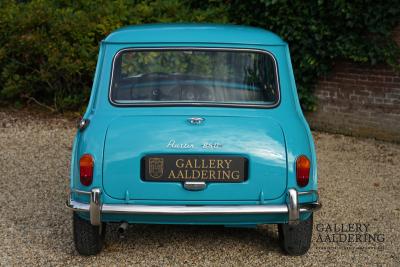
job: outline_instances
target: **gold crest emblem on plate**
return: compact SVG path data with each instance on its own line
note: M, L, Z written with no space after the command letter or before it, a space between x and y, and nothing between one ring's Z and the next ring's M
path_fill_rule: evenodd
M163 175L164 163L164 159L162 158L149 158L149 175L153 178L159 178Z

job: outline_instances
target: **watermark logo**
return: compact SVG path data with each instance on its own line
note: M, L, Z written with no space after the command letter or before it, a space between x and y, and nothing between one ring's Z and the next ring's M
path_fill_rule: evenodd
M384 248L385 237L383 233L377 231L368 223L319 223L314 226L316 235L314 237L317 249L374 249L383 250Z

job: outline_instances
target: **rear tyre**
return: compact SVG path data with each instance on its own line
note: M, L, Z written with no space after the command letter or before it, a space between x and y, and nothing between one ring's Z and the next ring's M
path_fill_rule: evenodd
M106 228L106 224L102 223L101 227L99 226L93 226L90 222L86 220L81 218L75 211L73 214L73 231L75 247L78 253L86 256L99 254L98 253L102 250L104 242Z
M278 224L279 243L282 249L286 254L296 256L300 255L304 255L309 249L311 245L312 234L313 226L313 214L311 214L309 218L296 224Z

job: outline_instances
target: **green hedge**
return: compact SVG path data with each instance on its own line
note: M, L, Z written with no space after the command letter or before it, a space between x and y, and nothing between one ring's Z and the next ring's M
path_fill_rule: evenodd
M317 78L328 71L336 59L348 59L358 62L368 62L372 64L383 62L396 66L400 52L391 37L392 30L400 21L400 7L396 1L350 1L314 1L210 0L206 1L184 0L145 0L139 1L117 0L112 1L64 0L43 0L21 1L1 0L0 5L0 102L21 105L32 101L56 111L82 110L87 102L89 95L97 57L99 41L116 28L127 25L157 22L209 22L247 24L269 29L280 35L289 43L300 96L303 108L310 110L315 108L312 92Z

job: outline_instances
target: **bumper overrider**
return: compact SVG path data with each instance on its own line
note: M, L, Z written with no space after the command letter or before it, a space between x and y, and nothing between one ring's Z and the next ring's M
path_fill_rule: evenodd
M300 192L292 188L287 191L286 204L270 205L206 205L202 206L178 205L142 205L120 204L105 204L101 203L101 190L98 188L93 188L90 192L72 189L73 193L90 195L90 203L85 203L79 202L72 199L71 193L65 205L70 209L79 212L89 212L91 225L101 225L101 214L153 215L242 215L257 215L263 214L267 215L276 214L288 214L288 223L295 223L299 221L301 213L313 212L319 210L321 207L319 200L318 192L315 190ZM316 201L307 203L298 203L298 198L302 195L316 195Z

